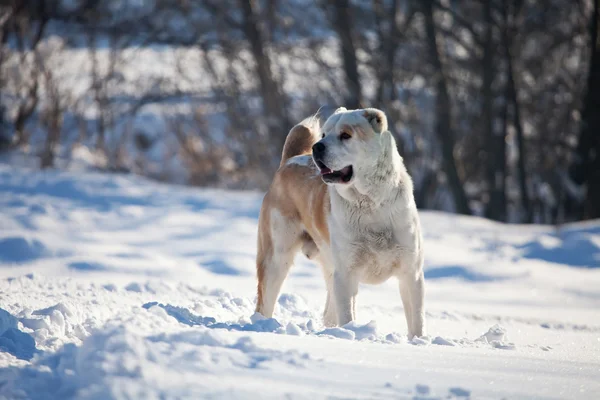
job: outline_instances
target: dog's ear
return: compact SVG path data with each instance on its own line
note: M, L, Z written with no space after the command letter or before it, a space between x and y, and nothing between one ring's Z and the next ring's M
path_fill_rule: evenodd
M378 109L372 108L366 108L363 115L368 121L376 133L381 133L387 130L388 128L387 118L384 112Z
M397 147L396 142L391 132L386 130L381 133L380 138L380 142L383 150L382 150L385 157L392 157L393 151L397 151Z
M380 141L384 147L389 147L391 148L395 146L395 140L391 132L387 130L381 133L380 137Z
M341 107L337 108L334 112L334 114L336 114L347 111L348 110L344 107Z

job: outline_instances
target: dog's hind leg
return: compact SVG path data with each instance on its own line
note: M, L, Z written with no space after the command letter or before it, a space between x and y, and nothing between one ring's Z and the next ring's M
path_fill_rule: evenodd
M272 209L267 217L262 215L259 224L259 234L257 260L257 270L258 282L256 311L268 318L272 317L277 299L284 281L293 263L294 257L302 244L301 237L302 231L295 221L284 216L276 209Z

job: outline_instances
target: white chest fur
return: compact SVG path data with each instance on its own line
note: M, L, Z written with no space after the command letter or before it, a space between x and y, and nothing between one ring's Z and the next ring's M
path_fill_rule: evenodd
M376 284L386 280L395 275L414 272L421 252L421 239L417 211L413 202L406 202L401 195L393 200L373 207L368 204L350 205L339 196L334 194L332 198L332 212L330 221L332 248L335 256L341 261L338 265L353 272L361 282Z

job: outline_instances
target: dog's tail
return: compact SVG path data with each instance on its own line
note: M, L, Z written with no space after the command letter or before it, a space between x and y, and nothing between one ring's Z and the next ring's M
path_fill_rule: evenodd
M286 138L282 153L282 157L280 167L284 165L287 160L295 156L311 154L313 145L320 139L320 121L317 113L307 118L292 128Z

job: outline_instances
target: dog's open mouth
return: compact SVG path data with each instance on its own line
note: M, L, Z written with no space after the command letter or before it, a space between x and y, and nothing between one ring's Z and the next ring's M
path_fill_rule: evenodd
M319 167L321 176L323 180L327 183L348 183L352 179L353 173L353 169L351 165L347 166L340 170L332 170L328 167L321 161L316 161L317 166Z

